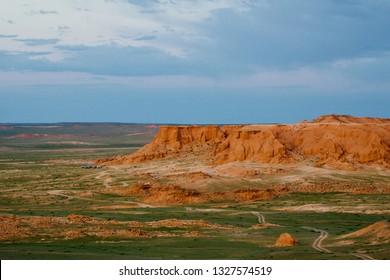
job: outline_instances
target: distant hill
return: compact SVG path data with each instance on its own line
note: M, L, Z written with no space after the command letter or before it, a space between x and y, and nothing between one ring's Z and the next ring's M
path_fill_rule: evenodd
M340 115L330 114L332 115L327 115L321 116L311 121L311 123L346 123L353 124L351 123L362 124L390 124L390 119L386 118L382 118L364 117L361 118L348 115Z

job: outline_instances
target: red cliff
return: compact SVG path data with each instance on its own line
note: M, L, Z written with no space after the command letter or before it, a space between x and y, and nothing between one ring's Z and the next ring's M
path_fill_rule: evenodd
M311 158L315 160L316 164L321 166L326 164L336 168L352 167L357 164L378 164L390 167L390 119L360 118L344 116L329 115L321 117L311 122L305 122L289 125L255 125L217 126L162 126L153 141L138 151L128 156L120 156L108 159L99 160L97 163L106 165L135 163L170 156L179 156L194 155L208 159L211 164L222 164L230 162L247 160L262 163L286 163L295 162Z

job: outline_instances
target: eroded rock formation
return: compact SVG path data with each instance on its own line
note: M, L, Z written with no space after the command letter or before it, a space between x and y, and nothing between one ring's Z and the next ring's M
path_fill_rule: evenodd
M202 157L215 165L244 160L262 163L290 163L313 158L317 166L327 165L339 169L354 169L356 164L377 164L390 167L390 119L360 118L348 116L329 115L318 118L314 121L288 125L254 125L216 126L162 126L152 142L133 154L126 156L120 156L99 160L95 163L110 165L136 163L169 156L184 156L193 155Z
M295 237L288 233L284 233L279 236L279 237L276 241L274 246L279 247L286 247L297 246L298 244L297 239L296 241Z
M383 220L385 221L380 221L366 227L362 229L349 234L343 236L343 238L348 238L367 237L376 240L384 239L382 240L388 242L390 241L390 221L388 220Z

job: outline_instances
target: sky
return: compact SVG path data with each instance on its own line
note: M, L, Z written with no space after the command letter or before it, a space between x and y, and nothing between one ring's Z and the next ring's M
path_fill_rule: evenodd
M359 116L390 117L390 1L384 0L210 0L143 0L0 0L0 123L103 122L217 124L230 123L290 123L313 119L324 114L347 114Z

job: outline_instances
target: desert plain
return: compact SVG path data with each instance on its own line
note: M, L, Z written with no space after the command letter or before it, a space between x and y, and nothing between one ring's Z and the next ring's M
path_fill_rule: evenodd
M335 115L326 115L313 120L292 124L211 125L171 125L100 123L16 124L1 124L0 129L0 259L302 259L390 259L390 119L369 118Z

